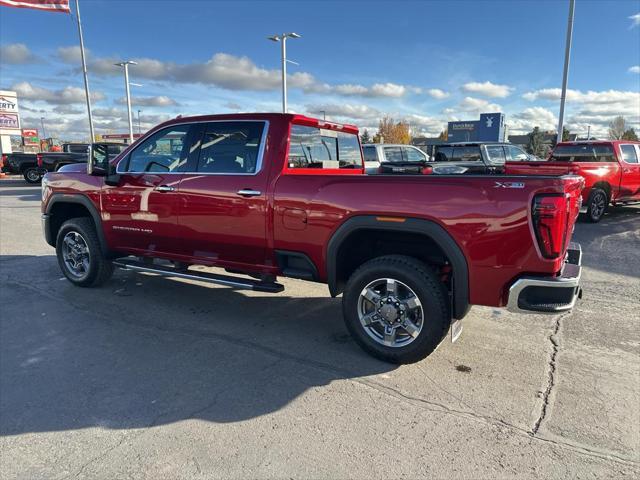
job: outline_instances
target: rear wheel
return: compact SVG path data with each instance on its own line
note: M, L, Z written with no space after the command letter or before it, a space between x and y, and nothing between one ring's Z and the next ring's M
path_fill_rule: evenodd
M608 202L608 198L606 193L604 190L597 188L591 190L587 206L587 216L590 222L595 223L599 222L602 218L607 208Z
M113 264L104 256L93 222L88 218L82 217L68 220L63 224L58 233L56 243L56 252L60 268L67 279L76 286L85 287L92 287L101 285L111 277L114 269Z
M40 183L42 177L38 169L34 167L29 167L31 168L27 168L23 173L23 176L25 180L29 183L33 184Z
M450 324L450 316L447 300L448 296L443 284L427 265L411 257L396 255L388 255L370 260L358 268L349 279L343 297L343 312L346 325L352 336L365 351L382 360L394 363L412 363L420 360L432 353L446 334Z

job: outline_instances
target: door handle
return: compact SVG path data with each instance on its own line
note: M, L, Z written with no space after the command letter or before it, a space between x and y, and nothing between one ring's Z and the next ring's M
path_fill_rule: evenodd
M249 197L262 195L260 191L258 191L250 189L242 189L237 192L238 195Z
M159 185L154 188L155 191L162 192L171 192L175 191L175 187L170 186L166 185Z
M628 168L623 168L623 173L631 173L632 171L632 169Z

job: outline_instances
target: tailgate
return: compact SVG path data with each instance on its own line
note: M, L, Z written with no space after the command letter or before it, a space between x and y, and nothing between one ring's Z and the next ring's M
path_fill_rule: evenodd
M567 162L539 161L533 162L523 162L507 161L505 164L505 174L510 175L544 175L559 176L571 173L571 164Z

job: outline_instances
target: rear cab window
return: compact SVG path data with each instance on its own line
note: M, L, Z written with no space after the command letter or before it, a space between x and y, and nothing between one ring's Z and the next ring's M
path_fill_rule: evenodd
M291 127L289 150L284 171L288 173L310 174L319 173L323 174L334 173L344 174L355 173L362 174L363 162L359 139L357 133L350 133L332 129L297 124L293 123Z
M549 160L554 161L577 162L616 162L613 146L610 144L578 144L574 145L559 145L555 147Z
M506 160L505 153L503 146L499 145L489 145L485 147L490 162L495 163L504 164Z

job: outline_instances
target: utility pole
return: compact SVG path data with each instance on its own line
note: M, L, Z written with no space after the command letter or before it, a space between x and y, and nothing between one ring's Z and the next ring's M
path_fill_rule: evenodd
M562 88L557 138L557 143L561 142L563 137L564 117L565 104L567 87L572 39L573 24L574 20L575 0L569 0L569 13L567 31L565 53Z
M44 117L41 117L42 134L42 138L44 139L48 138L46 136L46 133L44 121L45 120Z
M141 129L140 116L141 110L138 109L137 111L137 115L138 131L139 136L141 133Z

